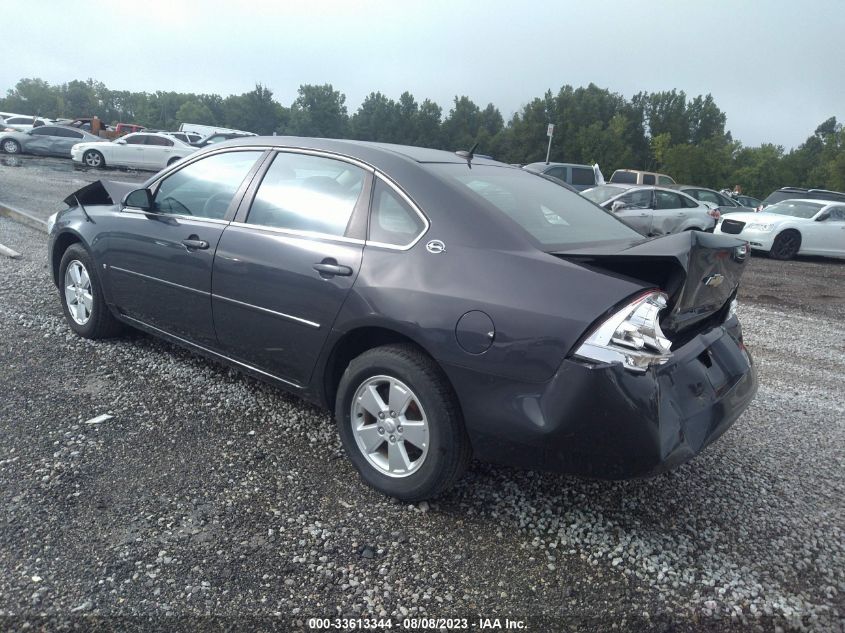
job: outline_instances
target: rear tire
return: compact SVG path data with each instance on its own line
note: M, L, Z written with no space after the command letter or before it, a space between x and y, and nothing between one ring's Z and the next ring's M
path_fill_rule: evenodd
M93 168L100 168L105 167L106 164L103 155L99 151L93 150L88 150L83 154L82 161L86 166Z
M775 239L771 248L768 254L770 258L778 260L790 260L799 252L801 244L801 236L799 232L791 229L787 229L779 234Z
M341 378L336 399L335 418L345 451L362 478L367 484L385 494L407 502L414 502L437 496L453 485L464 473L471 460L471 448L456 397L445 375L434 361L414 346L402 344L373 348L352 360Z
M2 148L4 153L11 154L17 154L21 153L21 146L16 140L12 139L7 139L3 141Z
M121 332L123 326L113 315L106 304L103 295L102 288L94 262L87 250L81 244L77 243L67 248L62 257L59 268L59 293L65 317L72 330L84 338L95 339L113 337Z

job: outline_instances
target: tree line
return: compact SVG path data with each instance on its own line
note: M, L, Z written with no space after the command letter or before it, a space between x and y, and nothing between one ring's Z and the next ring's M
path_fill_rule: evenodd
M821 123L803 144L787 152L781 145L765 143L757 147L745 147L725 129L726 117L710 95L689 97L683 91L641 92L629 99L593 84L577 88L567 85L529 101L507 121L492 102L482 108L466 96L456 96L447 112L429 98L420 102L407 91L395 100L379 92L370 93L350 116L345 95L329 84L300 86L294 101L286 107L274 99L272 90L261 84L243 94L226 96L162 91L140 92L108 89L103 83L89 79L52 85L39 78L24 78L0 100L0 110L54 118L96 115L106 122L131 122L158 129L174 129L186 122L249 130L255 133L356 139L416 145L453 151L478 145L478 152L512 164L545 160L547 123L556 124L549 160L578 163L599 163L606 175L618 168L647 169L667 173L680 182L718 188L740 185L745 193L761 197L784 185L845 190L845 132L834 116Z

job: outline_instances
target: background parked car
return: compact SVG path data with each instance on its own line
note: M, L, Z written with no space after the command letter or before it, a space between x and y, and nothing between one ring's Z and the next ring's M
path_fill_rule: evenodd
M37 117L16 115L4 119L4 127L23 132L33 129L33 127L38 127L50 123L50 120Z
M718 224L715 232L739 237L748 241L753 249L765 251L774 259L790 259L797 255L818 255L841 258L845 258L845 201L836 202L814 199L789 199L771 205L758 213L736 213L722 219Z
M20 153L63 157L67 158L71 157L71 148L76 144L82 142L101 142L105 140L79 129L66 126L46 125L44 126L36 127L26 132L5 132L0 135L0 148L6 154L16 154Z
M607 184L582 192L583 196L611 212L634 229L646 236L667 234L690 230L712 231L719 216L719 212L681 192L660 187Z
M760 211L764 205L763 201L753 197L741 194L735 194L730 197L735 200L743 207L757 211Z
M706 202L712 204L714 208L718 208L721 214L730 213L740 211L754 211L757 207L745 207L736 200L718 191L707 188L688 185L672 185L667 187L673 189L680 191L692 197L701 202Z
M536 162L523 166L524 169L550 176L567 183L579 191L581 191L591 188L603 183L604 179L597 167L592 165L550 162Z
M630 184L653 185L668 185L675 184L674 179L667 175L655 172L651 172L639 170L623 169L615 171L608 182L614 184Z
M189 132L177 131L179 132L165 132L169 135L187 144L192 144L197 142L201 140L202 136L200 134Z
M118 166L157 171L196 151L197 149L166 134L141 132L127 135L107 143L87 142L74 145L70 155L75 162L90 167Z
M802 199L825 200L836 202L845 202L845 193L820 189L810 189L795 187L783 187L775 191L765 198L762 205L766 206L790 199Z
M254 136L253 134L236 132L216 132L190 144L193 146L199 148L205 147L212 144L221 142L232 139L250 136Z

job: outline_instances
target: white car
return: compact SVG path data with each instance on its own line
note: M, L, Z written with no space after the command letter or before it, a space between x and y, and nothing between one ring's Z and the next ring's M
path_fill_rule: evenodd
M51 124L52 120L22 115L13 115L3 120L3 127L9 129L21 132L26 132L31 130L35 127L44 125Z
M83 165L96 168L108 166L128 167L145 170L158 171L196 151L197 149L167 134L159 133L139 132L126 135L108 143L81 143L74 145L71 151L72 160Z
M790 199L768 206L761 212L733 213L722 218L715 229L715 233L732 235L748 241L751 248L768 252L769 256L775 259L790 259L796 255L818 255L841 258L845 258L845 203L808 199Z
M690 230L712 231L720 215L719 211L713 208L707 203L701 202L682 192L661 187L619 184L605 184L583 191L581 195L611 212L624 222L642 234L648 236L658 236Z

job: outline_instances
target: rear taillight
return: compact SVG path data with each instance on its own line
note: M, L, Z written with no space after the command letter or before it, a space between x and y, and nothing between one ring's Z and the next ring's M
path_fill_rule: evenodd
M721 215L720 209L716 208L714 209L708 210L707 214L712 217L718 221Z
M627 369L638 372L645 372L651 365L665 363L670 357L671 343L662 332L659 321L659 314L667 306L667 295L660 291L652 291L640 296L600 324L575 351L574 356L585 360L608 363L619 362Z

